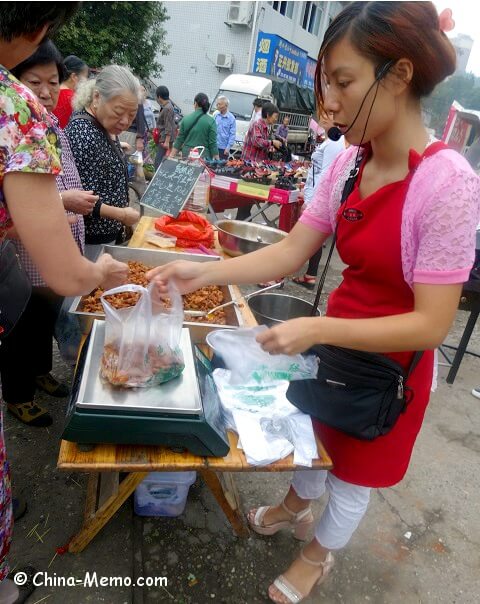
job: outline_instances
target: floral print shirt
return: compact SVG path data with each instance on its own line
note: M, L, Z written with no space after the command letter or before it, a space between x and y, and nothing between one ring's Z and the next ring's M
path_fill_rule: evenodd
M6 232L12 225L10 217L3 193L3 181L6 174L13 172L19 172L40 173L57 175L61 173L61 149L59 140L52 123L46 111L33 94L16 79L7 69L0 65L0 242L4 239Z

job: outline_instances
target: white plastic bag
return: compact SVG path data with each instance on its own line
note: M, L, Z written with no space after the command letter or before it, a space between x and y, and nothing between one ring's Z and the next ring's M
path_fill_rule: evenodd
M148 387L157 385L170 380L180 375L184 368L183 355L179 346L183 321L183 305L181 296L172 284L169 288L169 307L162 301L152 300L151 286L147 289L138 285L130 284L106 291L101 298L105 313L106 322L104 352L102 359L101 376L115 386L132 387ZM124 292L139 293L140 297L135 305L127 308L115 309L108 301L106 297Z
M230 384L242 384L255 383L261 385L268 384L282 380L290 381L315 378L318 370L317 358L313 355L304 356L300 354L292 356L281 354L272 355L264 351L256 340L257 335L268 328L264 325L252 328L231 330L219 330L211 333L208 340L217 355L222 357L224 364L231 371Z

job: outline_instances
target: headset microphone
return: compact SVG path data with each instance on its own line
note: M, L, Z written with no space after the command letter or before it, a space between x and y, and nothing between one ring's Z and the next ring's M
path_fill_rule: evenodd
M368 90L365 95L355 117L350 125L346 130L342 132L339 128L335 126L330 128L327 132L327 137L331 140L336 142L349 131L353 127L359 116L367 97L375 84L376 84L386 75L390 68L394 65L395 61L391 60L384 64L383 66L378 72L373 83Z

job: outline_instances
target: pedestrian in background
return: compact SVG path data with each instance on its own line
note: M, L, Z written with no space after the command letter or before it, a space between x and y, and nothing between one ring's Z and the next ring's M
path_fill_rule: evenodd
M219 159L217 143L217 130L216 123L213 117L208 114L210 104L207 95L203 93L198 93L194 99L194 111L182 119L180 126L180 130L172 149L170 157L174 158L180 150L183 157L188 157L191 149L200 146L205 148L202 157L205 159Z
M259 98L255 98L252 104L253 104L253 113L251 118L251 122L259 121L262 117L262 109L264 102L263 100Z
M67 79L61 83L58 101L53 113L58 119L60 128L64 129L67 125L73 110L73 97L80 83L88 79L89 71L88 65L81 59L74 55L70 55L64 59L64 65L67 75Z
M227 159L231 149L235 141L236 131L236 121L234 115L228 110L229 106L229 99L225 96L218 96L216 105L218 110L215 116L215 120L217 127L217 145L220 159Z
M158 137L157 150L155 160L155 170L158 168L166 153L171 150L176 134L176 126L174 116L174 108L169 96L169 89L165 86L161 85L156 90L156 94L157 100L160 106L160 111L157 120Z

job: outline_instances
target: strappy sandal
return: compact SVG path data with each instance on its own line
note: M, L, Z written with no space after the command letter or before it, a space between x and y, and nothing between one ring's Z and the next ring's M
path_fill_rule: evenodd
M30 426L41 427L46 427L52 424L53 420L47 410L33 402L27 402L18 404L8 403L7 405L8 411L20 421Z
M310 276L309 276L305 274L306 275L304 275L300 277L294 277L293 276L292 281L298 285L302 286L309 290L313 290L315 286L316 281L316 277Z
M248 522L253 531L261 535L270 536L285 528L289 528L293 529L295 539L305 540L314 520L310 506L298 513L292 512L282 500L281 507L290 517L290 519L281 521L265 526L264 521L265 514L273 506L263 506L257 509L252 519L253 510L251 510L247 517Z
M277 284L281 284L278 289L283 289L284 287L284 279L277 279L279 280L274 280L263 283L259 283L256 285L260 288L264 288L272 286Z
M305 594L301 592L282 575L276 578L273 584L287 600L288 604L298 604L310 596L312 591L322 583L324 582L334 565L334 558L330 551L323 562L314 561L306 557L302 549L300 553L300 559L305 563L315 567L322 568L322 573L321 575L312 588L309 593ZM269 592L269 599L274 602L278 603L279 601L272 598Z
M50 395L57 398L63 398L69 396L71 390L64 384L55 379L50 373L44 374L46 375L37 376L35 380L37 388Z

